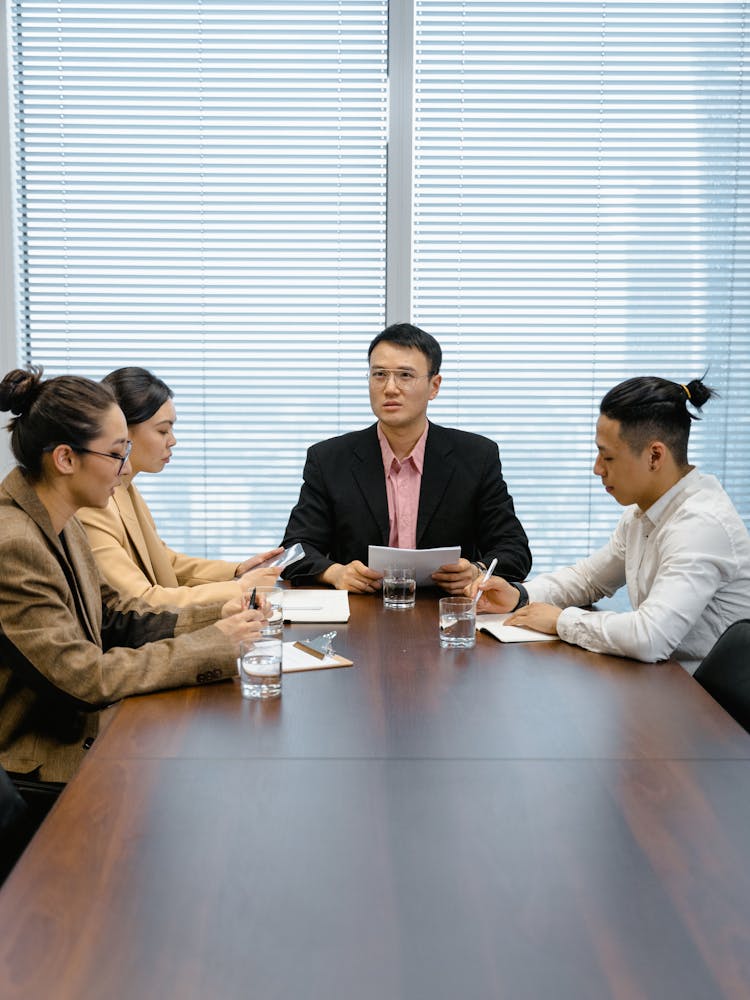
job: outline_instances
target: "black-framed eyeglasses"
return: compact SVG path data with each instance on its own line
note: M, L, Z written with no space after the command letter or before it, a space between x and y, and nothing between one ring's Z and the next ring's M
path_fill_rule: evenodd
M128 439L125 443L125 450L124 454L113 452L102 452L75 445L69 445L70 448L77 453L83 453L96 455L113 459L119 463L116 475L121 473L132 451L132 441ZM59 444L50 445L43 449L46 452L52 452Z
M128 439L125 443L125 455L113 452L103 452L77 446L70 445L73 451L80 453L84 453L96 455L113 459L120 462L116 474L119 475L122 471L132 451L132 441Z

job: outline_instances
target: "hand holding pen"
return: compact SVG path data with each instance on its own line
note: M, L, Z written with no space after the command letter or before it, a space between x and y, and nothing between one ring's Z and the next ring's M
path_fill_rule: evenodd
M476 606L481 595L485 584L488 582L498 562L497 558L493 558L484 575L476 586L477 588L474 597L474 602Z

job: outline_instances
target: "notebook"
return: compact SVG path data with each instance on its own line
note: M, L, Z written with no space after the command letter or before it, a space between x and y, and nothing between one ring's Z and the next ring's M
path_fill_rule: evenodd
M505 620L512 617L513 612L502 614L478 614L476 618L476 630L491 635L500 641L509 643L516 642L532 642L557 640L559 637L516 626L504 625Z

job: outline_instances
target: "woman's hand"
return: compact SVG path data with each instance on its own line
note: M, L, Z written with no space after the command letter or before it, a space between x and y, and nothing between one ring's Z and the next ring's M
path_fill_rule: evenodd
M240 578L267 560L275 557L283 553L284 549L280 547L248 558L238 566L235 572L235 577ZM270 569L277 569L277 576L279 571L276 567L267 567ZM256 584L261 586L261 581L257 579Z
M215 622L215 626L234 644L236 652L239 653L239 643L244 642L255 642L261 638L261 629L267 620L263 616L261 611L246 609L237 613L229 615ZM224 609L233 602L229 601Z
M272 566L248 571L237 579L243 590L250 590L254 587L269 586L273 586L277 583L281 570L277 567Z

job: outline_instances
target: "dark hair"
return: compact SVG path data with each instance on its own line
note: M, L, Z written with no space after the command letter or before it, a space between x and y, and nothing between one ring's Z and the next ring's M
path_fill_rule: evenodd
M144 368L136 367L124 367L111 372L102 379L104 384L109 386L125 416L128 426L138 424L151 418L167 400L173 397L173 392L163 381Z
M101 433L103 415L117 403L108 387L80 376L64 375L42 381L43 367L29 366L27 370L15 369L6 374L0 383L0 411L11 411L15 416L8 425L11 435L11 447L17 463L34 478L39 478L42 470L42 454L60 443L84 448Z
M640 453L653 440L662 440L669 449L676 463L681 466L686 465L689 434L692 420L701 418L687 409L688 402L697 410L718 393L698 379L682 384L656 377L635 377L618 384L605 395L600 404L601 414L620 423L620 435L634 453Z
M442 352L439 344L433 336L416 326L407 323L391 324L373 339L368 348L368 360L376 346L381 342L386 342L409 348L414 347L426 356L428 362L429 376L431 377L439 373L442 360Z

